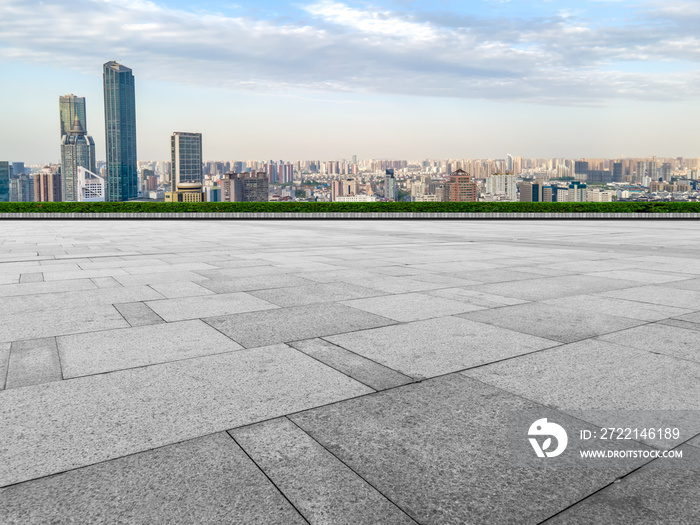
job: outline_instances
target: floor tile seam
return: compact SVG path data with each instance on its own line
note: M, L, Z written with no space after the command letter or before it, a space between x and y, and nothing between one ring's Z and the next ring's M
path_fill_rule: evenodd
M239 352L255 350L266 347L264 346L263 346L249 348L243 347L237 349L203 354L194 356L186 357L159 362L150 363L111 370L107 370L93 373L65 378L65 381L72 381L96 376L100 376L109 374L136 370L175 363L194 360L202 358L208 358L214 356L221 356ZM144 325L147 326L154 326L152 325Z
M154 310L150 306L148 303L150 300L148 301L140 301L143 305L159 319L164 323L168 322L159 314ZM166 300L169 298L165 298L163 299L154 299L157 300ZM194 296L197 297L201 297L199 296Z
M700 360L695 360L670 354L660 352L656 352L651 350L635 347L625 343L615 342L606 340L601 338L602 336L610 334L601 334L601 335L590 338L601 342L618 345L628 349L646 353L647 354L662 356L671 359L683 362L692 363L697 365L700 364ZM657 324L655 322L648 324ZM673 327L676 328L683 329L685 328ZM639 325L642 326L648 326L646 325Z
M379 391L379 390L368 384L352 376L348 373L343 371L315 356L309 354L293 346L289 343L283 343L287 346L294 351L299 353L318 362L324 366L336 372L340 373L350 379L365 386L375 392Z
M168 447L182 444L193 440L205 438L217 435L223 433L227 433L226 429L217 431L178 440L153 447L117 456L70 468L56 472L22 480L4 485L0 485L0 490L6 489L28 483L36 482L45 479L60 476L64 474L99 465L101 465L117 461L121 459L130 457L162 449Z
M546 525L551 520L564 513L579 504L593 497L597 494L620 482L626 478L657 460L658 459L651 459L626 473L603 486L577 501L546 518L538 523L537 525Z
M58 341L56 336L52 336L55 351L58 361L59 366L59 370L61 374L61 381L65 380L65 378L62 361L60 352L58 346Z
M331 336L322 336L317 339L319 339L327 343L351 354L355 356L368 361L380 367L391 371L402 376L411 382L419 381L414 377L408 375L393 368L389 366L379 362L371 358L364 356L345 347L341 345L328 340L325 338ZM298 340L299 341L309 341L317 338L311 338L310 339ZM383 389L379 391L387 390L388 389ZM397 386L403 386L402 384Z
M629 298L625 298L609 295L601 295L606 293L610 293L612 291L604 291L602 292L591 292L583 295L600 295L604 298L609 298L628 301L635 302L641 304L651 305L659 307L676 308L690 310L692 314L700 310L695 310L692 308L674 305L657 303L635 299ZM685 290L688 291L695 292L695 290ZM646 286L654 286L652 285L643 285ZM628 290L628 288L620 290ZM696 292L700 295L700 291ZM687 314L679 314L682 315L689 315Z
M235 438L230 431L224 431L228 436L239 448L252 463L263 475L274 488L287 502L307 524L310 525L310 521L304 515L301 511L287 496L265 471L253 458L243 446Z
M314 437L289 416L284 416L286 419L307 436L315 443L319 445L322 449L356 476L369 487L391 504L415 524L420 523L405 510L382 491L372 483L354 469L347 463L330 450L321 442Z

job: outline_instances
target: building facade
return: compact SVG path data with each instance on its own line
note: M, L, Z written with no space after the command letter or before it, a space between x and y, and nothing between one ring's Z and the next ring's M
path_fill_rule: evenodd
M461 169L459 169L450 175L449 181L445 183L444 199L453 202L476 202L478 199L478 188L476 183L471 176Z
M174 132L171 137L171 163L173 191L181 189L192 189L197 185L201 188L203 180L202 157L202 133L196 133Z
M86 111L85 98L76 96L72 94L59 96L60 128L60 136L61 138L69 132L73 127L76 117L79 119L82 129L87 130L86 117Z
M89 170L93 172L96 171L95 164L95 149L94 140L83 129L78 117L76 115L72 129L63 136L61 142L61 179L62 185L61 192L63 200L69 202L75 202L79 201L79 184L78 169L81 167Z
M517 200L517 191L516 176L512 174L494 174L486 178L486 186L485 190L487 194L494 195L503 195L509 201L513 201Z
M62 200L61 185L61 177L60 173L54 171L47 167L45 167L34 174L34 200L37 202L58 202Z
M8 161L0 161L0 202L10 202L10 188L11 166Z
M269 199L269 183L267 173L261 172L256 173L230 173L223 175L220 182L221 186L221 202L267 202Z
M115 62L111 61L104 64L103 69L106 145L106 201L124 201L138 197L138 183L136 137L135 95L134 82L134 77L131 69Z

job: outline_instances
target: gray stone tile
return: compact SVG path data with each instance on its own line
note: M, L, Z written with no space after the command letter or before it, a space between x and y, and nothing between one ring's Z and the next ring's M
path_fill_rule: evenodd
M695 291L679 289L666 286L644 286L632 289L611 291L604 294L606 296L653 304L663 305L694 310L697 310L700 303L700 291Z
M245 425L372 392L369 388L285 345L279 345L198 358L35 386L31 388L5 390L0 398L0 459L0 486L4 486Z
M696 323L689 322L676 319L668 319L657 322L660 325L671 326L685 329L690 330L700 331L700 324Z
M63 380L55 337L14 342L11 348L6 385L7 389L30 386L55 381Z
M593 260L579 260L550 264L544 266L548 268L575 271L579 273L623 271L638 266L639 264L638 260L620 260L612 258L613 259Z
M297 268L284 268L279 266L265 265L260 266L254 266L238 268L232 268L208 270L202 270L195 272L198 274L212 280L228 280L246 277L256 277L270 275L278 275L286 273L290 273L297 270Z
M273 309L278 307L263 300L246 293L218 294L151 301L147 301L147 305L167 322L192 319Z
M128 324L114 307L110 305L94 305L87 307L37 311L30 314L26 313L0 315L0 342L42 338L47 337L117 328L128 327Z
M637 269L629 269L627 270L621 270L598 272L589 273L585 274L594 277L602 277L614 279L620 279L641 282L647 284L659 284L691 279L690 275L675 274L656 272L648 272Z
M287 418L281 418L229 431L237 442L310 523L357 524L411 524L415 522Z
M17 284L20 282L20 274L16 273L8 273L6 274L0 274L0 285Z
M0 297L10 297L15 296L63 292L68 291L93 290L97 288L93 282L89 279L82 279L80 280L17 284L9 284L0 286Z
M463 272L452 272L451 275L465 279L469 279L481 284L519 281L533 279L541 279L540 275L503 268L489 268L491 269Z
M412 382L411 378L373 361L319 338L293 342L289 345L368 386L376 390L382 390L399 386Z
M3 504L0 508L0 521L6 525L34 523L132 523L136 524L177 523L217 524L228 523L264 524L277 523L306 523L296 511L230 437L223 432L94 465L0 490Z
M666 283L666 287L675 288L681 290L686 290L700 292L700 279L694 278L691 279ZM689 277L694 277L693 275Z
M314 272L301 271L293 275L308 281L324 283L341 282L353 283L365 286L364 281L367 279L378 279L377 274L367 270L345 269L336 269L338 270Z
M624 329L643 324L643 321L609 315L599 315L587 312L583 313L575 309L539 303L524 304L467 313L459 316L475 321L489 324L532 335L566 343Z
M457 274L466 276L468 273L481 270L487 270L497 268L497 265L488 262L468 260L460 260L462 261L442 262L437 262L421 264L417 264L409 265L413 268L431 272Z
M112 277L97 277L90 280L99 288L110 288L121 287L122 285Z
M540 301L569 296L587 294L634 287L639 285L631 281L596 278L584 275L576 275L574 276L550 277L507 283L488 284L471 287L476 291L533 301ZM630 295L634 295L634 290L628 290Z
M374 289L388 293L401 293L416 292L442 288L447 285L437 283L425 282L412 279L410 276L404 277L378 276L365 278L357 283L361 286Z
M383 293L369 288L348 283L340 282L338 283L315 283L304 286L290 287L253 291L249 294L282 307L299 306L317 303L345 301L351 299L370 297Z
M133 327L160 324L166 322L143 302L131 302L129 303L125 303L115 304L114 306L129 324Z
M518 304L524 304L530 301L480 292L467 288L444 288L444 289L425 291L426 294L464 302L477 306L487 308L493 308Z
M690 310L661 305L637 302L598 294L599 295L579 295L544 301L544 303L557 307L573 309L583 315L603 315L624 317L646 321L656 321L688 313Z
M677 466L660 465L661 460L656 460L585 499L545 523L549 525L572 525L587 524L614 525L626 523L635 524L691 524L700 522L700 499L698 495L698 479L700 479L700 450L693 450L693 447L684 446L679 449L683 452L682 464Z
M339 304L320 304L294 307L208 318L205 321L247 348L324 336L338 333L349 332L393 324L394 321Z
M11 343L0 343L0 390L4 390L6 379L10 353Z
M64 336L58 338L58 347L65 377L70 378L191 358L240 350L241 346L201 321L193 320L182 322L172 323Z
M565 412L586 411L585 420L603 426L621 426L620 412L627 412L633 421L642 411L658 411L656 424L678 426L686 437L700 432L700 421L697 416L689 419L684 411L696 414L700 407L700 364L663 355L651 353L599 340L586 340L511 360L463 372L463 374Z
M539 469L515 465L509 453L512 431L508 421L512 414L540 408L536 403L455 374L292 415L292 420L378 490L420 523L537 523L583 498L634 468L636 464L628 463L610 468L597 468L582 464L574 468L556 468L548 464ZM561 413L556 419L566 426L568 418Z
M31 273L22 273L20 277L20 283L25 283L44 282L43 272L33 272Z
M162 295L150 288L141 286L125 288L125 287L101 289L84 291L48 293L42 294L4 298L0 304L0 315L28 313L44 310L56 310L70 308L86 308L90 306L101 306L113 304L158 299L162 299Z
M325 337L329 341L411 377L431 377L527 353L557 345L557 342L527 335L457 317L444 317L429 320Z
M463 287L481 284L481 282L452 276L448 274L436 274L424 272L424 273L417 275L410 275L410 279L416 281L437 284L446 287Z
M389 295L378 297L348 301L344 301L345 305L399 321L406 322L414 321L473 311L482 309L482 307L468 303L420 293L405 293L407 294Z
M187 281L180 281L173 283L162 283L152 284L151 287L152 288L165 297L169 299L206 295L212 295L214 292L200 285L202 281L198 283Z
M697 331L671 326L656 324L650 324L634 328L612 334L602 335L600 339L609 342L650 352L700 362L700 335Z
M188 271L179 271L175 272L165 272L136 275L129 275L127 274L114 277L119 283L126 287L133 286L151 285L160 283L195 282L206 280L207 278L194 272Z
M280 288L304 286L311 284L311 281L305 279L291 274L282 274L280 275L272 275L245 277L229 277L225 279L214 279L196 283L216 293L229 293Z
M125 272L132 275L178 272L183 271L194 271L215 269L215 266L201 262L179 263L168 264L160 261L158 264L152 265L137 265L124 268Z
M109 276L116 277L125 275L129 275L124 270L116 268L117 269L104 269L86 270L64 271L45 270L43 273L44 281L48 282L64 280L86 279Z

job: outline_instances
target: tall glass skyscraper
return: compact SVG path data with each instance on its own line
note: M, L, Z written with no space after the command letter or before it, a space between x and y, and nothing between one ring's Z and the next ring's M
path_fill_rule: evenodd
M111 60L103 65L103 73L105 117L106 143L106 161L107 171L105 179L106 187L106 201L124 201L138 197L138 184L136 138L135 94L133 73L131 69Z
M201 187L203 181L202 158L202 133L194 133L174 132L171 137L171 146L172 192L181 189L192 189L197 186Z
M10 202L10 187L11 165L8 161L0 161L0 202Z
M87 131L85 98L76 96L72 94L59 96L60 122L60 136L61 138L69 132L73 127L76 115L80 122L82 129Z
M62 186L62 197L64 201L76 202L79 201L78 174L78 168L82 167L90 171L95 172L95 146L92 137L86 134L81 125L78 116L76 115L72 129L67 132L63 137L61 142Z

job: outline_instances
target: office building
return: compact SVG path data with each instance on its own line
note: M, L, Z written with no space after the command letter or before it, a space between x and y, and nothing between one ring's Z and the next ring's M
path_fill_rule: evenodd
M73 128L76 117L79 119L82 129L87 131L85 98L76 96L72 94L59 96L60 128L60 136L61 138L69 132Z
M0 202L10 202L10 186L11 168L11 164L7 161L0 161Z
M568 187L568 202L587 202L587 188L585 183L575 181L570 183Z
M32 202L34 199L34 180L32 176L23 173L18 175L11 175L10 182L10 202Z
M171 137L171 151L172 191L200 188L201 189L203 181L202 158L202 133L194 133L174 132Z
M589 163L586 161L575 161L574 166L574 177L579 180L587 180L589 169Z
M507 173L509 174L495 174L486 177L486 186L485 190L486 194L493 195L504 196L503 200L512 201L517 201L517 191L516 176L513 174Z
M668 182L670 183L672 179L672 167L671 163L664 162L666 163L662 163L661 168L660 177L663 181Z
M34 201L39 202L58 202L62 200L61 187L61 174L52 170L48 167L44 167L34 174Z
M541 196L542 190L542 184L533 182L521 182L519 189L519 202L541 202L542 200Z
M221 181L221 202L267 202L269 199L269 183L268 174L263 172L256 173L229 173L222 176Z
M24 162L12 162L11 166L13 175L18 175L23 174L28 172L25 167Z
M387 201L398 201L398 187L396 179L394 173L394 169L386 169L384 181L384 196Z
M106 201L124 201L138 197L138 183L136 137L136 124L134 78L131 69L111 60L103 65L103 75L106 142Z
M623 166L621 162L615 162L614 164L613 162L612 178L612 182L623 182Z
M78 169L82 167L92 172L96 171L95 162L95 148L94 141L83 129L78 116L74 119L73 127L62 137L61 144L61 177L62 187L61 192L63 200L69 202L75 202L79 201L79 192Z
M460 169L450 175L449 181L445 183L443 197L446 201L457 202L476 202L478 199L478 190L476 182L472 180L471 175L467 174L464 170Z

